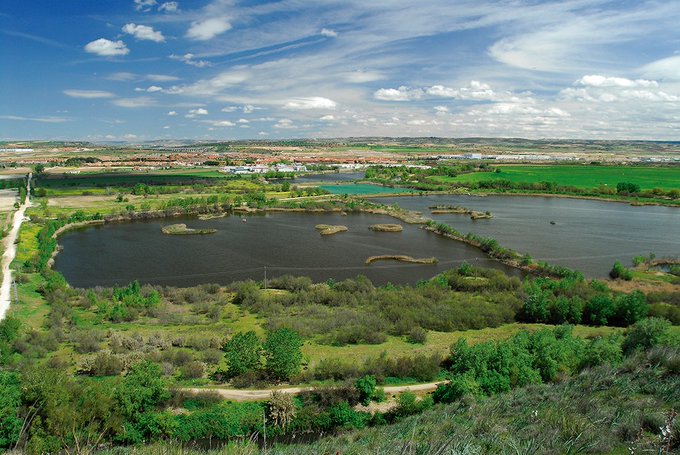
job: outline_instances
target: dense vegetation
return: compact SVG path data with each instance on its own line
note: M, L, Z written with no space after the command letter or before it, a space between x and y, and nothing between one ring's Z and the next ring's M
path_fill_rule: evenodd
M556 437L539 439L548 447L580 447L582 451L601 451L628 444L671 448L679 444L678 431L671 409L679 404L680 340L669 334L667 321L646 318L633 326L624 337L595 338L587 341L573 337L568 326L531 333L523 332L506 341L490 342L469 346L463 341L456 343L442 366L448 371L448 381L431 396L419 400L414 394L403 393L388 412L369 413L355 407L359 403L385 399L373 378L365 377L340 387L314 390L295 397L275 393L267 403L225 403L213 394L193 395L170 387L158 364L145 360L130 365L124 376L97 381L71 375L58 368L45 369L28 364L17 370L0 370L0 381L3 391L0 401L0 448L22 447L29 453L55 452L61 450L82 451L105 445L137 444L163 440L186 443L207 438L222 440L266 434L270 436L330 432L394 423L432 408L434 402L454 403L453 408L439 407L425 414L453 412L439 423L455 427L481 406L485 421L503 420L524 401L534 404L517 415L510 425L519 425L523 415L535 421L526 434L533 435L550 422L562 422ZM468 443L486 445L486 451L499 450L508 443L506 430L500 430L501 439L490 439L490 426L483 431L469 433ZM0 323L2 341L6 344L16 339L15 321ZM480 397L506 393L516 388L525 389L501 401L483 402ZM429 428L429 443L448 444L436 426ZM598 425L587 424L584 414L599 413ZM605 437L600 430L611 425L620 428ZM576 400L565 407L555 403L568 397ZM609 392L606 398L595 395L605 385ZM612 401L612 393L620 394L628 389L629 397L618 396ZM616 415L626 416L625 422L616 422ZM607 402L593 407L593 400ZM312 446L293 450L314 450ZM338 444L333 440L319 444ZM572 381L563 379L578 374ZM469 432L463 426L456 431Z

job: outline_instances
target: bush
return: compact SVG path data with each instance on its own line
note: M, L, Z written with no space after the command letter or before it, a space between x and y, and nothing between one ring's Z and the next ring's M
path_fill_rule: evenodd
M190 361L182 366L180 369L181 376L186 379L195 379L202 378L204 374L205 370L205 366L202 362L194 361Z
M636 350L646 350L659 344L667 333L670 326L669 322L663 319L657 318L647 318L638 322L629 328L623 343L623 349L626 354L630 353Z
M620 279L628 281L632 280L634 274L630 270L624 267L619 261L615 262L613 267L609 274L612 279Z
M355 387L359 393L360 399L362 404L366 406L370 404L370 402L373 397L375 393L376 387L376 378L372 376L365 376L355 381Z
M408 335L408 342L415 344L425 344L427 340L427 331L421 327L418 326L413 328Z

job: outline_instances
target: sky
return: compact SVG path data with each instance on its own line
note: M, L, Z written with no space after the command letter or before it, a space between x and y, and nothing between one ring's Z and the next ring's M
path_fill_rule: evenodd
M369 136L510 137L547 138L680 140L680 1L526 0L282 0L278 1L200 0L1 0L0 13L0 139L37 139L139 142L160 139L210 140Z

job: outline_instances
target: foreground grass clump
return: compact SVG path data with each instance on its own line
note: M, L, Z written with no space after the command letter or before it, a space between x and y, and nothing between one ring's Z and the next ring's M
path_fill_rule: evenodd
M182 224L176 224L165 226L162 229L163 234L170 235L201 235L212 234L218 231L215 229L198 229L188 228L186 224L180 223Z

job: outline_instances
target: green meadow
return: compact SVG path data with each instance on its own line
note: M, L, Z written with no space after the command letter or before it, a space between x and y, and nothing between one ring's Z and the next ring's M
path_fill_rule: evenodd
M668 190L680 187L680 167L644 167L622 166L555 165L542 166L538 165L513 165L511 166L498 166L499 172L482 172L463 174L455 177L439 176L431 177L435 181L445 183L465 182L469 183L492 180L506 180L525 183L551 182L566 186L572 186L582 188L593 188L603 185L615 188L618 182L629 182L639 184L642 190L657 188Z

